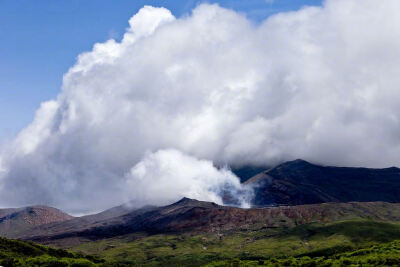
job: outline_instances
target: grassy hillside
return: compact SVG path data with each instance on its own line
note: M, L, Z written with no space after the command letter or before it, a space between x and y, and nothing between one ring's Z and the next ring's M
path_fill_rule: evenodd
M314 224L304 225L293 228L273 228L256 231L224 232L198 234L164 235L166 234L149 236L137 234L91 242L72 248L76 252L82 252L102 256L109 262L116 262L139 266L200 266L215 261L216 266L223 266L234 259L257 259L257 261L244 261L239 264L253 264L259 260L266 261L272 257L285 257L281 261L288 260L295 261L301 258L289 258L303 255L312 256L330 255L340 252L344 252L389 242L400 239L400 228L398 224L367 220L357 220L355 221L347 221L328 224Z
M68 252L64 250L51 248L33 243L7 239L3 238L0 238L0 266L8 267L15 266L55 266L59 267L76 266L74 267L95 266L100 265L103 261L91 256L85 256L81 254Z

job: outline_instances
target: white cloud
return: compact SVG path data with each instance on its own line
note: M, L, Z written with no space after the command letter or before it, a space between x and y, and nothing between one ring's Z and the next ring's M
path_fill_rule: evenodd
M57 101L49 101L41 104L41 106L36 113L35 118L32 124L31 124L20 132L14 141L13 147L17 149L14 153L18 155L25 155L31 153L43 142L47 140L52 131L53 125L56 120L55 116L57 111L59 107Z
M124 190L133 178L128 178L132 168L141 161L147 151L155 152L169 148L180 151L187 156L211 161L218 165L255 163L268 165L284 160L301 158L325 164L356 165L375 167L398 165L400 152L400 78L398 74L400 53L400 20L397 13L400 8L400 2L396 0L327 0L323 7L310 7L294 12L278 14L256 26L238 13L212 5L199 5L190 16L175 19L167 9L146 7L133 17L122 41L111 40L94 46L92 51L80 55L77 62L64 77L62 91L56 100L43 104L37 112L35 120L11 143L5 146L0 157L2 162L0 204L9 206L39 203L54 205L75 212L91 211L118 204L124 200ZM136 201L145 202L146 196ZM145 175L151 185L151 176Z

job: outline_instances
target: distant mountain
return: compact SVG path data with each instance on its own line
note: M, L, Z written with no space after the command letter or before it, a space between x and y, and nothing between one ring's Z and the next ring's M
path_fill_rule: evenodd
M296 160L287 162L265 171L258 174L246 181L245 184L252 185L255 187L254 205L258 206L275 205L289 205L312 204L328 202L345 202L356 201L363 202L380 201L396 203L400 202L400 169L395 167L380 169L338 167L331 167L315 165L303 160Z
M262 166L247 166L235 167L233 166L231 170L236 176L240 178L240 182L243 183L245 182L256 175L264 171L269 168Z
M73 246L85 242L135 233L148 235L161 233L210 232L243 231L282 227L292 227L313 222L321 222L319 223L367 218L383 221L400 221L400 204L395 204L379 202L369 203L330 203L314 205L285 206L253 209L244 209L232 207L222 206L209 202L204 202L185 198L173 204L162 207L148 207L131 211L123 215L94 222L84 221L85 218L75 218L68 221L39 226L15 237L47 244L63 246Z
M56 234L64 232L66 233L72 231L83 231L86 229L97 226L103 222L107 222L111 224L115 224L115 219L125 214L134 212L135 208L128 205L120 205L96 214L89 215L78 217L74 217L67 215L67 220L55 220L44 223L34 225L21 223L25 220L16 220L12 221L10 220L8 224L10 227L0 231L0 236L12 238L21 238L34 235L46 235L50 236ZM24 210L27 208L22 208L20 209L8 209L11 210ZM54 208L50 208L58 211L64 214L66 214ZM7 216L14 217L13 213ZM145 207L140 210L146 210L146 207ZM1 230L1 220L0 222L0 228ZM2 211L0 210L0 216Z
M4 237L14 236L33 227L56 222L63 222L72 219L73 217L55 208L44 206L30 206L32 207L16 208L4 209L0 209L0 236L6 236Z
M95 222L104 220L109 219L123 215L133 211L138 208L134 207L133 203L126 203L106 210L96 214L88 215L77 218L81 220L82 222L81 223L87 222L89 223L93 223Z
M369 219L394 222L400 221L400 169L394 167L383 169L351 168L319 166L302 160L295 160L264 171L247 180L245 184L255 186L254 208L246 209L231 207L185 198L173 204L161 207L150 206L136 209L128 205L122 205L97 214L74 218L56 209L42 206L0 210L0 235L15 238L37 241L41 243L72 246L87 241L138 233L147 235L163 233L238 231L280 227L289 227L316 222L323 223L345 220ZM244 173L251 173L255 169L247 169Z

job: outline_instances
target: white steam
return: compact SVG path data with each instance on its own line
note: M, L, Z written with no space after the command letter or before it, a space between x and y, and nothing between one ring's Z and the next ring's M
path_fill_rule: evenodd
M93 50L79 56L77 62L64 77L62 91L57 99L42 104L33 122L2 150L0 156L0 206L10 206L32 204L49 204L74 212L88 212L119 204L124 201L129 187L133 199L141 203L164 203L189 193L203 199L220 201L215 189L227 182L236 184L232 174L224 170L215 170L206 160L218 165L271 164L297 158L328 164L379 167L399 164L400 156L400 16L400 0L327 0L322 7L309 7L295 12L283 13L271 17L259 25L255 25L242 15L215 5L200 5L188 16L177 19L165 8L144 7L129 22L130 26L120 43L114 40L94 45ZM164 161L171 162L170 170L174 175L162 174ZM168 192L161 192L160 186L168 180ZM160 150L173 149L171 153Z
M179 151L175 150L161 150L154 153L147 153L143 160L134 166L127 175L127 186L128 198L135 205L141 206L146 204L155 205L162 205L166 203L171 203L185 197L223 204L222 198L224 190L227 190L237 197L241 206L245 207L249 207L249 200L248 198L251 194L250 188L243 188L235 175L227 169L218 169L213 166L212 162L204 160L200 160L183 154Z

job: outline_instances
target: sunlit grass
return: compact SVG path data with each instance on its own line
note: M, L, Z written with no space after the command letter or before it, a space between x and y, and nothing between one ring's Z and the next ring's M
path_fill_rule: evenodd
M267 259L273 257L287 257L304 255L308 253L312 255L329 254L351 250L400 239L400 228L397 224L364 220L340 222L322 225L318 224L304 225L289 229L282 228L276 229L267 229L256 231L213 233L189 233L177 235L167 235L163 234L150 236L127 236L99 241L86 243L72 249L89 254L100 255L110 262L123 262L129 264L152 266L150 265L177 266L200 266L212 261L253 258L258 259Z

